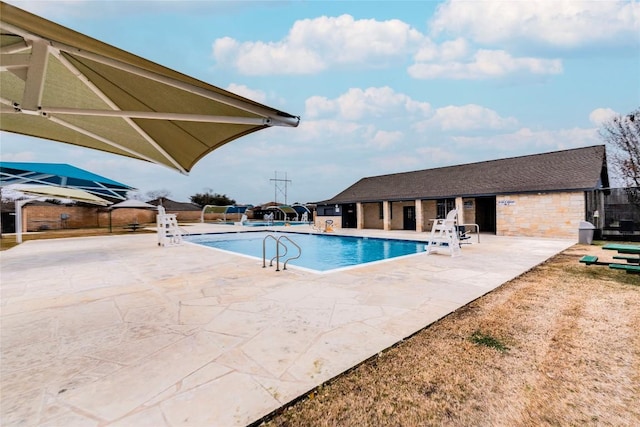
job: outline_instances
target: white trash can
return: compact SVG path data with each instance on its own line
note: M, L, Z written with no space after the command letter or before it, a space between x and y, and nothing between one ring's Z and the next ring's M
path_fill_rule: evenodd
M592 223L585 221L581 221L579 227L579 243L582 244L588 244L588 245L592 244L595 228L595 227Z

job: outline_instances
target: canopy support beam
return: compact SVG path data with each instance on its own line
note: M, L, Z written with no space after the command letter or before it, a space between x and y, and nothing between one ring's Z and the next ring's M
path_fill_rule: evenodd
M21 107L30 110L36 110L41 106L49 52L48 43L43 40L39 39L32 42L32 50L29 62Z
M51 107L46 107L39 113L45 117L49 117L51 114L60 115L67 115L90 116L110 117L148 119L182 121L195 122L218 123L250 125L258 125L269 126L273 120L269 118L233 117L196 114L170 113L147 111L100 110Z

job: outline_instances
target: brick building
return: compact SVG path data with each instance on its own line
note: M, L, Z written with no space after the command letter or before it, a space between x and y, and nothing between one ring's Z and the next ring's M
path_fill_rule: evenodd
M80 203L62 204L43 201L34 201L22 206L22 230L26 232L63 229L122 227L132 223L147 224L151 226L155 226L157 211L149 209L135 208L125 208L113 209ZM191 203L176 202L168 199L163 199L162 203L167 213L175 214L179 222L200 222L201 207ZM15 233L15 203L2 203L2 233ZM156 206L160 203L157 199L148 203Z
M445 217L449 210L458 208L459 222L479 224L480 231L501 235L568 238L577 238L581 220L593 221L593 212L604 212L602 190L609 187L605 145L590 147L424 170L363 178L329 200L318 203L316 221L320 226L328 219L333 220L334 227L368 229L431 231L431 219Z

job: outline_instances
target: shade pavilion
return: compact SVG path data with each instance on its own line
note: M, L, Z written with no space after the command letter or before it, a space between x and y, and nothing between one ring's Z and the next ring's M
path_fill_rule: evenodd
M296 127L300 121L298 117L240 96L122 50L0 1L0 125L0 130L67 143L151 162L188 174L198 160L217 148L235 139L272 126Z
M16 243L22 243L22 207L26 204L35 200L50 199L70 200L104 206L111 204L108 200L103 199L93 194L74 188L69 188L53 186L27 186L16 189L31 198L16 200L15 204L16 222Z

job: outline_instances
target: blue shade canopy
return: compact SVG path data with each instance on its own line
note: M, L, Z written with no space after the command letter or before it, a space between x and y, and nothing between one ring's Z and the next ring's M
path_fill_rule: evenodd
M79 189L107 199L126 200L127 191L135 190L135 188L101 176L68 164L46 163L4 162L0 162L0 186L19 184L51 185L55 186Z

